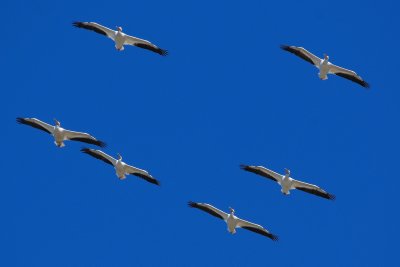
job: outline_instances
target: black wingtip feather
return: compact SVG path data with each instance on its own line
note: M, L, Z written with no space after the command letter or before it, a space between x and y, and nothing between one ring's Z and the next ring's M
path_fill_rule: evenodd
M146 49L156 53L162 56L167 56L168 54L168 50L165 50L158 47L155 47L151 45L141 43L138 43L134 44L134 45L140 48Z
M270 238L274 241L279 241L279 237L276 235L271 234Z
M286 51L289 51L290 47L291 46L285 45L280 45L280 48Z
M98 146L103 148L107 147L107 144L105 142L98 140Z
M285 45L281 45L280 47L281 49L296 55L297 56L310 63L313 65L314 65L314 63L308 56L304 54L300 51L297 49L296 49L297 47Z
M248 170L249 166L250 165L240 164L240 168L244 170Z
M225 219L219 214L213 210L209 208L199 204L195 202L189 201L188 203L189 207L196 208L208 213L213 216L223 220Z
M72 25L78 28L81 28L93 31L100 34L107 36L107 33L104 31L94 26L84 22L80 22L76 21L77 22L73 22Z
M156 179L150 175L149 176L141 174L142 173L129 173L135 176L139 177L145 180L150 183L160 186L160 182Z
M332 194L330 194L326 195L329 197L327 199L331 200L335 200L336 198L336 196Z
M46 129L39 124L35 123L23 118L19 117L17 117L16 120L18 124L22 124L27 125L32 127L46 132L50 134L52 133Z
M313 189L306 188L302 187L296 187L296 189L301 191L316 195L317 196L330 200L334 200L336 199L335 195L327 193L328 192L323 192Z
M89 148L82 148L80 151L87 154L90 152L91 152Z
M336 73L334 74L343 78L347 79L356 83L367 89L371 88L370 87L369 83L352 75L347 74L343 73Z
M246 226L242 226L241 228L251 231L255 233L257 233L267 237L274 241L278 241L279 239L279 237L278 236L271 233L270 233L264 229L264 230L252 227Z
M81 151L82 152L87 154L97 159L101 160L106 163L112 166L113 166L113 163L111 162L106 158L105 158L98 154L93 151L96 151L88 148L82 148Z
M98 140L94 140L86 138L70 138L69 140L73 141L77 141L86 143L95 145L103 148L106 147L106 143L102 141Z

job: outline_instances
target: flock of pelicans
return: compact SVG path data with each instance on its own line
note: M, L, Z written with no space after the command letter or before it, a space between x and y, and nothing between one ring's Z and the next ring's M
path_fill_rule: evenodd
M254 173L263 177L274 181L281 186L281 192L286 195L290 195L290 190L297 189L330 200L334 200L335 196L315 185L290 178L290 170L285 169L285 174L280 174L262 166L240 165L241 169ZM104 148L106 144L88 133L73 131L62 128L60 122L56 120L54 126L34 118L17 118L17 123L28 125L46 132L54 137L54 143L59 147L64 147L67 140L83 142ZM327 79L327 74L333 74L350 80L357 83L366 88L369 88L369 84L353 71L335 65L329 62L329 57L325 54L323 60L301 47L282 45L282 49L294 54L317 67L319 70L319 77L322 81ZM106 36L115 42L115 48L119 51L124 50L124 45L131 45L152 51L160 55L165 56L168 54L167 50L162 49L146 40L131 36L123 33L121 27L117 27L117 30L113 30L94 22L74 22L73 25L79 28L87 29ZM241 219L234 215L235 211L233 208L229 208L230 212L226 213L211 205L206 203L198 203L190 201L188 205L193 208L197 208L225 221L229 232L233 234L236 233L236 228L243 228L265 236L273 240L278 240L278 237L260 225ZM145 170L129 165L122 161L122 156L118 154L118 160L100 150L86 148L82 148L82 152L113 166L119 179L125 179L128 174L136 176L156 185L160 185L159 181L156 179Z

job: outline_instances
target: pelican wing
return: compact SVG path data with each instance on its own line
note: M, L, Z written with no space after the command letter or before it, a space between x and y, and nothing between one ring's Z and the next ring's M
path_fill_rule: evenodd
M93 157L103 161L108 164L115 166L117 160L107 154L99 150L92 149L86 148L84 148L80 150L82 151L82 152L87 154Z
M240 164L241 169L242 169L246 171L254 173L259 175L277 182L279 184L281 183L282 179L282 175L279 174L262 166L256 166L246 165L242 164L241 166Z
M334 200L335 198L335 196L327 192L319 187L315 185L303 182L293 179L292 184L292 188L290 189L296 189L309 193L325 198L330 200Z
M19 124L23 124L28 125L37 129L47 132L47 133L52 134L54 131L54 126L50 125L35 118L21 118L19 117L16 119Z
M115 36L115 31L108 28L97 23L93 22L73 22L73 26L85 29L90 30L108 37L114 40Z
M168 51L160 48L157 46L146 40L135 37L128 35L126 35L127 40L126 38L125 44L130 45L136 46L138 47L152 51L160 55L165 56L168 54Z
M87 133L78 132L74 131L66 130L64 129L66 139L73 141L77 141L86 143L96 145L100 147L105 147L106 145L105 143L99 140Z
M351 70L346 69L330 63L329 66L330 66L329 73L331 73L349 80L353 81L353 82L357 83L365 88L369 88L370 87L368 83L361 78L357 73Z
M153 177L146 171L132 166L126 164L125 167L126 168L125 171L130 174L141 178L151 183L156 185L160 185L159 181L157 180Z
M291 46L285 45L281 45L281 49L282 49L291 53L292 53L308 62L318 67L320 65L321 61L321 59L313 54L302 47Z
M199 209L204 211L212 215L225 221L227 220L228 216L228 214L216 208L209 204L203 203L198 203L190 201L189 200L188 204L190 207Z
M278 236L275 235L271 233L260 225L246 221L242 219L238 218L237 227L239 227L265 236L275 241L279 240Z

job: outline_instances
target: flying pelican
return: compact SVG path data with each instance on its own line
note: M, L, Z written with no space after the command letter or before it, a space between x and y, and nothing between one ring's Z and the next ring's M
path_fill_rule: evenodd
M274 235L260 225L249 222L239 218L234 215L235 210L229 206L230 214L228 214L216 208L209 204L203 203L198 203L190 201L188 203L189 207L196 208L204 211L214 216L223 220L227 223L228 229L227 229L231 234L235 234L238 227L249 230L256 233L263 235L275 241L278 241L278 236Z
M105 143L86 133L78 132L67 130L62 128L60 122L55 119L55 126L50 125L35 118L17 118L17 123L28 125L46 132L50 134L54 137L56 146L61 147L65 147L64 141L68 140L84 142L90 144L96 145L101 147L105 147L106 145Z
M122 27L117 27L116 31L110 29L97 23L93 22L74 22L72 25L76 27L94 31L97 33L104 35L111 39L115 42L115 48L119 51L124 50L124 45L132 45L152 51L165 57L169 52L160 48L150 42L146 40L131 36L126 34L122 32Z
M331 200L335 200L335 196L326 192L326 191L315 185L299 181L294 179L290 177L290 170L285 169L285 176L277 173L262 166L258 166L240 165L243 170L257 174L274 181L278 183L282 187L281 192L286 195L290 195L290 190L297 189L309 193Z
M81 151L93 157L101 160L108 164L113 165L116 171L116 174L120 180L122 180L126 178L126 174L131 174L139 177L151 183L156 185L160 185L159 181L152 177L147 171L131 166L127 164L122 161L122 157L118 152L118 160L99 150L90 149L86 148L82 148Z
M319 58L302 47L291 46L285 45L281 45L281 49L292 53L310 63L314 65L320 70L319 74L318 74L321 80L325 80L328 79L327 74L334 74L357 83L366 88L369 88L369 84L365 81L355 72L335 65L329 62L329 56L324 53L324 59Z

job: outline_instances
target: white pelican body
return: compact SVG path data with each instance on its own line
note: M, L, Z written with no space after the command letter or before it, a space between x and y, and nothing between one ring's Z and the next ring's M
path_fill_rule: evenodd
M242 169L259 175L272 180L278 183L281 187L281 192L286 195L290 195L290 190L297 189L309 193L331 200L335 199L334 195L330 194L321 188L315 185L296 180L290 177L290 170L286 169L285 171L285 175L282 175L275 172L262 166L241 165Z
M334 74L341 77L352 81L366 88L369 88L369 84L362 79L356 72L340 67L329 62L329 56L325 54L323 59L316 56L302 47L290 46L285 45L281 45L281 48L284 50L294 54L299 57L312 64L319 69L319 77L322 81L328 79L328 74Z
M120 51L124 50L124 45L126 41L126 36L123 32L118 30L115 35L115 40L114 38L115 44L116 49Z
M328 79L327 74L329 73L330 69L330 65L331 65L328 60L327 55L320 63L318 67L319 71L318 75L321 80L325 80Z
M17 123L28 125L46 132L50 134L54 137L54 143L59 147L65 147L64 141L69 140L74 141L78 141L96 145L101 147L105 147L106 145L105 143L88 134L89 133L78 132L67 130L61 127L59 121L55 120L55 126L46 123L35 118L17 118Z
M193 208L196 208L204 211L220 219L224 220L227 224L227 230L232 234L236 234L236 228L242 228L265 236L275 241L278 240L278 236L274 235L260 225L250 222L244 220L239 218L234 215L235 210L233 208L229 208L230 212L229 214L222 211L209 204L205 203L198 203L189 201L188 205Z
M127 174L131 174L141 178L149 182L154 184L159 185L159 181L154 178L146 171L132 166L127 164L122 161L122 156L118 153L118 159L116 159L103 152L99 150L89 149L84 147L81 151L93 157L101 160L108 164L112 165L115 169L117 177L121 180L125 179Z
M168 51L160 48L148 41L143 39L128 35L122 32L122 27L117 27L116 31L110 29L97 23L93 22L73 22L73 26L89 30L94 31L107 37L111 39L115 42L115 48L120 51L124 50L124 45L131 45L149 50L154 52L165 57L168 53Z
M235 234L236 232L236 228L237 228L239 223L239 219L234 215L232 211L230 212L232 213L228 214L226 222L227 222L227 229L231 234Z
M66 135L64 129L57 124L56 125L54 128L53 135L54 139L55 137L55 141L54 143L59 147L65 147L64 140L66 140Z

